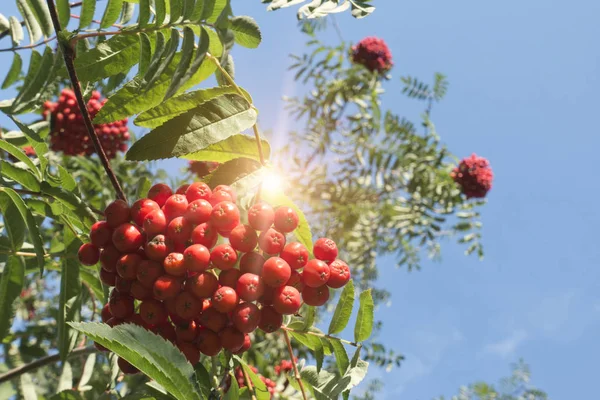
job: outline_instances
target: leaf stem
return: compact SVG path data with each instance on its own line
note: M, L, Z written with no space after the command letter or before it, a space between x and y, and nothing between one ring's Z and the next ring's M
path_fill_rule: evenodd
M353 342L343 339L327 334L323 334L315 332L307 331L301 331L291 328L284 326L280 327L285 331L293 332L303 334L307 334L319 337L330 339L338 340L343 343L356 347L360 347L362 345L359 343Z
M246 384L248 388L251 393L251 398L252 400L256 400L257 399L255 389L252 383L246 370L243 366L240 366L242 370Z
M288 351L292 364L295 376L301 391L304 400L308 400L305 390L304 385L301 378L294 355L290 339L287 330L283 329L282 331L286 342Z
M126 197L114 172L111 167L108 159L93 126L93 124L85 102L74 64L74 55L73 48L64 44L59 40L62 50L65 63L73 88L88 134L94 145L95 149L112 184L118 197L123 200L127 201ZM61 32L61 27L56 8L53 0L47 0L48 7L50 12L54 28L57 33Z
M41 42L24 46L19 47L15 47L0 49L0 52L5 52L22 50L31 49L41 46L50 42L56 39L55 35L52 37L48 38Z

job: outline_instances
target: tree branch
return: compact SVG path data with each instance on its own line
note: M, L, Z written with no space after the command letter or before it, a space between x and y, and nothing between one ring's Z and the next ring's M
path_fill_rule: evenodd
M305 390L304 385L301 378L293 352L290 339L287 330L282 329L283 334L286 342L288 351L293 367L295 377L301 390L302 395L304 400L308 400Z

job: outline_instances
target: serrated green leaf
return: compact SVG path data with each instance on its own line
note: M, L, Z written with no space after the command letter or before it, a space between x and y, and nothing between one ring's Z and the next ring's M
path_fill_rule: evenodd
M167 91L167 95L174 95L179 92L180 92L182 87L189 87L189 83L193 80L194 76L202 69L207 51L213 47L220 43L215 43L211 42L210 32L203 27L202 26L199 36L199 40L194 58L189 67L184 73L182 77L179 79L178 86ZM212 67L216 68L216 65L212 65L212 63L208 63L206 68L209 69Z
M79 261L73 257L81 243L70 231L66 229L64 239L67 254L72 256L63 258L61 265L61 279L59 299L58 320L58 347L61 360L66 360L67 356L74 348L77 342L78 333L66 323L80 320L81 308L81 287Z
M126 157L129 160L154 160L185 155L200 150L251 127L256 121L257 115L254 109L250 107L246 100L239 95L229 94L207 101L200 106L172 119L149 133L136 142L129 150Z
M213 388L210 374L208 372L202 363L198 363L195 367L195 375L199 385L200 385L201 393L206 397L204 398L209 398Z
M156 0L154 1L155 7L155 19L154 23L157 25L162 25L165 21L166 16L167 14L166 5L166 1L169 1L167 0Z
M32 191L36 192L40 190L40 184L38 179L28 170L21 168L17 167L14 163L0 160L0 174L5 177L14 181L21 185L25 188Z
M83 0L81 9L80 18L79 29L82 29L88 26L92 23L95 12L96 0Z
M69 0L57 0L56 5L59 17L59 21L61 28L65 29L67 26L70 20L71 9L70 8Z
M307 333L297 332L290 331L289 334L297 341L305 346L310 350L314 352L318 347L322 345L318 337Z
M239 158L245 158L260 161L260 159L255 138L241 134L238 134L216 143L202 150L184 156L185 159L200 161L212 161L222 163ZM266 160L270 158L270 146L267 140L261 139L263 154Z
M51 36L54 31L53 25L48 6L45 0L27 0L33 11L37 21L40 26L42 30L44 35L47 37Z
M9 87L13 84L18 80L21 73L22 65L22 59L20 55L16 52L14 52L13 57L13 61L10 68L8 73L5 78L2 85L2 89L5 89Z
M304 314L304 318L303 325L301 329L302 331L306 331L314 325L314 323L316 316L316 311L315 307L306 305L306 311Z
M141 327L130 324L125 324L110 328L107 324L93 323L69 323L72 327L126 360L165 388L171 395L180 400L200 400L200 388L195 378L195 373L193 368L187 361L184 355L172 344L161 337L150 332Z
M151 59L152 55L152 44L147 34L141 32L140 37L140 59L138 69L138 73L141 77L146 73L150 64Z
M373 330L374 316L374 304L370 288L360 294L359 301L359 309L356 320L354 337L356 342L361 342L367 340L370 336Z
M3 272L0 275L0 342L7 334L11 326L14 313L13 304L15 300L20 294L24 283L25 275L25 265L22 258L10 255L7 259Z
M318 337L319 340L314 342L317 344L314 353L316 364L317 372L320 372L323 364L324 358L324 354L323 339L319 338Z
M18 251L23 244L25 236L26 225L25 221L17 209L15 204L7 194L0 192L0 212L2 215L4 226L7 233L11 248L14 251Z
M2 139L0 139L0 148L10 154L22 163L26 164L29 169L33 172L41 179L41 172L33 162L21 149Z
M190 22L197 22L202 17L204 8L205 0L196 0L193 11L189 17Z
M328 331L329 334L334 334L342 332L348 324L352 313L355 293L353 281L351 280L345 285L331 320Z
M184 37L182 45L182 55L174 74L170 85L165 96L165 99L172 97L178 90L181 87L182 79L190 66L194 52L195 36L193 30L188 27L184 27Z
M33 11L27 1L28 0L17 0L17 7L24 18L26 28L28 31L31 43L34 44L39 40L40 40L43 34L40 26L37 20Z
M206 20L209 23L214 23L221 14L227 5L227 0L205 0L204 8L203 9L202 20Z
M33 147L38 158L40 162L40 170L45 171L48 164L47 158L44 155L48 153L48 149L47 145L43 139L39 136L37 132L17 119L12 115L5 113L17 126L22 132L26 137L29 144Z
M29 102L39 95L48 80L53 77L53 67L55 59L55 55L50 47L46 46L44 53L40 61L35 70L32 70L31 65L22 89L21 89L12 106L12 113L19 113L26 109Z
M129 2L125 1L123 4L121 13L121 17L119 21L120 26L121 25L125 25L129 23L133 17L135 10L135 6Z
M171 29L171 37L166 46L165 51L161 54L160 58L162 61L158 63L156 70L149 77L147 72L144 78L146 82L144 89L147 90L157 81L164 72L166 70L170 67L173 60L177 51L179 44L179 31L176 29ZM177 66L183 60L184 56L181 52L180 57ZM149 71L152 70L152 65L149 69Z
M140 0L139 5L138 25L141 29L147 26L150 19L151 14L150 5L150 0Z
M112 25L117 21L121 13L123 4L123 0L108 0L108 4L107 4L100 24L100 28L103 29L109 28ZM129 36L127 35L116 35L119 36Z
M208 185L213 188L219 185L226 185L235 187L236 193L238 188L236 183L261 169L262 165L256 160L245 158L236 158L222 164L212 173L208 179ZM255 182L255 186L259 184L261 180L259 179Z
M144 198L148 192L148 191L151 187L152 184L150 180L146 177L142 177L139 181L137 185L136 192L136 198Z
M185 0L169 0L170 6L170 24L173 24L177 22L181 19L183 11L183 1Z
M257 48L261 42L262 36L258 25L254 19L248 16L239 16L231 19L230 29L234 32L236 44L237 43L244 47L251 48Z
M183 20L189 20L190 17L193 13L195 8L196 2L196 0L183 0L182 16ZM198 2L203 2L203 0L198 0Z
M25 373L20 376L20 393L23 400L38 400L38 398L32 376L28 373Z
M330 339L330 343L332 347L339 373L342 375L346 372L350 363L346 350L344 346L340 340L336 339Z
M14 47L18 46L23 40L24 38L24 33L21 25L19 21L16 17L12 16L10 17L9 18L11 38Z
M89 209L88 205L72 192L64 190L63 188L51 186L48 182L41 182L41 192L52 197L56 200L52 205L54 211L56 212L55 207L63 207L73 211L85 226L89 227L96 222L96 215Z

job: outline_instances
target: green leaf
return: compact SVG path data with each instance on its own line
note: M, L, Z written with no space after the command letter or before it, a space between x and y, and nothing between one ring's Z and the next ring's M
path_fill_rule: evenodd
M236 44L237 43L244 47L251 48L257 48L261 42L262 36L258 25L254 19L248 16L239 16L231 19L231 24L229 28L234 32Z
M45 36L49 37L53 34L54 30L48 6L45 0L28 0L28 2L31 6L38 22Z
M195 378L195 373L193 368L187 361L184 355L172 344L161 337L138 326L130 324L119 325L113 328L101 323L69 323L73 328L85 334L92 340L110 350L126 360L166 389L171 395L180 400L200 400L200 388Z
M334 334L342 332L349 322L353 308L355 291L353 281L351 280L345 285L331 320L328 331L329 334Z
M240 396L239 391L239 386L236 377L231 374L230 374L231 384L229 388L229 389L225 395L224 400L239 400Z
M151 187L152 183L147 177L142 177L139 181L137 185L136 192L136 198L144 198L148 192L148 191Z
M45 142L33 129L26 125L21 122L12 115L6 114L18 127L23 133L26 137L29 144L33 147L40 162L40 168L43 172L46 169L48 162L44 155L48 152L48 148Z
M189 20L193 22L199 21L203 14L203 11L206 0L196 0L193 11L189 17Z
M25 25L28 31L31 43L34 44L42 37L43 33L33 11L27 1L28 0L17 0L17 7L24 18Z
M83 400L83 398L79 393L79 392L72 390L65 390L49 398L49 400Z
M202 395L206 398L209 398L213 389L212 385L211 376L202 363L198 363L195 367L195 375L201 390Z
M181 87L182 79L190 66L194 52L195 36L193 30L188 27L184 27L184 37L182 45L182 55L174 74L170 85L164 98L172 97L178 90Z
M193 13L195 9L196 4L196 0L183 0L182 13L183 20L189 20L190 17ZM198 2L203 3L203 0L198 0Z
M6 229L11 249L18 252L23 244L25 235L25 230L26 226L25 221L17 209L15 204L7 194L0 192L0 210L3 220L5 229Z
M40 184L38 179L28 170L21 168L17 167L14 163L0 160L0 174L5 177L10 179L20 184L25 188L36 192L40 190Z
M96 362L96 354L92 352L87 358L84 364L79 382L77 385L77 387L81 388L87 385L90 381L93 375Z
M20 384L21 394L22 400L39 400L35 389L35 385L32 378L31 374L27 373L23 373L20 378Z
M138 25L141 29L147 26L150 19L151 14L150 7L150 0L140 0L139 10Z
M161 25L165 22L165 18L167 14L166 5L166 1L169 1L167 0L156 0L154 1L155 7L155 19L154 23L157 25Z
M119 20L119 24L122 25L127 25L131 20L133 17L135 10L135 6L129 2L125 1L122 6L121 19Z
M80 18L79 29L83 29L88 26L92 23L95 12L96 0L83 0L81 9Z
M318 347L322 347L322 343L320 341L319 337L311 334L298 332L294 332L290 331L289 334L297 341L305 346L309 349L314 352Z
M314 342L318 344L315 349L314 353L316 364L317 372L320 372L321 369L323 364L324 358L324 354L323 339L319 338L318 342L316 341Z
M270 400L271 398L270 394L264 382L257 376L243 359L236 355L232 357L238 362L250 379L254 387L255 392L257 400Z
M190 66L180 79L177 88L173 88L166 93L174 95L179 92L183 86L190 87L189 84L193 79L194 77L202 68L205 64L207 70L217 66L211 63L204 64L207 51L214 46L215 48L221 43L217 41L213 43L210 34L211 32L202 27L201 31L199 35L199 40L195 56Z
M30 238L34 247L39 268L40 268L40 273L43 273L45 252L44 250L42 238L40 234L38 226L33 215L26 205L22 198L12 189L5 187L4 188L0 187L0 191L8 195L16 207L24 221L26 222Z
M219 185L226 185L233 186L240 180L248 176L261 169L261 163L255 160L246 158L235 158L219 166L210 176L208 180L208 185L213 188ZM260 184L260 180L258 180L255 184L256 185Z
M160 56L159 60L165 58L159 63L156 69L150 76L147 72L144 78L146 80L146 84L144 85L144 89L147 90L158 80L164 71L168 69L172 62L177 52L177 49L179 45L179 31L176 29L171 29L171 38L167 43L167 47ZM184 55L180 53L180 57L178 61L178 65L184 59ZM149 71L153 71L152 64L149 68Z
M183 1L185 0L169 0L170 6L170 23L172 24L178 22L180 19L182 15L183 11Z
M214 23L221 14L227 5L228 0L205 0L204 8L203 9L202 20L205 20L210 23Z
M255 110L239 95L230 94L211 99L200 106L172 119L144 136L131 147L126 156L127 160L153 160L181 156L198 151L251 127L256 121L257 115Z
M108 4L106 6L105 11L100 24L100 28L104 29L108 28L117 21L121 13L123 2L123 0L108 0ZM129 36L127 35L116 35L119 36Z
M94 82L129 70L138 62L140 51L140 40L138 35L116 35L111 38L99 44L94 48L82 53L78 54L75 60L75 64L78 76L81 81L88 82Z
M260 161L260 159L255 138L242 134L238 134L230 137L224 140L211 145L204 149L184 156L186 159L198 161L212 161L222 163L239 158L245 158ZM262 148L265 159L269 159L270 153L270 147L269 142L261 138Z
M314 323L316 315L316 311L315 307L311 306L306 306L306 312L304 313L305 319L304 317L303 325L301 329L302 331L306 331L314 325Z
M70 7L69 0L57 0L56 5L59 17L59 21L61 28L66 29L70 19L71 10Z
M336 364L341 376L345 373L348 368L350 364L348 356L345 348L341 341L337 339L330 339L330 343L333 349L334 357L335 355Z
M33 162L21 149L2 139L0 139L0 149L4 150L20 161L28 166L30 170L36 174L41 180L41 176L42 178L41 172Z
M87 284L91 288L95 295L99 299L104 299L104 293L102 283L99 278L97 273L84 269L80 269L80 276L81 280Z
M65 242L71 257L65 257L62 261L58 316L58 347L61 360L65 361L69 353L73 350L77 343L78 333L66 323L80 320L81 308L81 286L79 266L79 262L72 256L81 243L80 241L76 239L70 231L66 229L65 234Z
M20 55L16 52L14 52L13 57L13 61L9 70L9 71L4 80L1 88L4 89L8 88L18 80L21 73L22 65L22 59Z
M24 38L24 33L21 25L19 21L16 17L12 16L10 18L9 16L10 29L13 46L17 47Z
M11 326L14 313L13 304L14 300L20 295L24 283L25 275L24 273L25 265L21 257L10 255L5 264L4 269L0 277L0 342L7 334Z
M359 299L360 303L355 326L355 332L354 334L355 342L361 342L367 340L370 336L373 330L374 314L374 306L371 289L361 292Z
M140 33L140 58L138 70L138 74L141 76L145 74L149 67L151 61L152 53L152 44L149 37L146 33Z
M49 46L45 46L45 50L38 67L34 69L31 68L31 64L23 87L14 101L12 108L12 113L19 113L27 109L29 102L39 96L47 81L54 76L54 65L57 57Z
M68 361L64 361L63 363L61 375L59 379L58 385L56 391L61 392L67 390L73 387L73 373L71 365Z

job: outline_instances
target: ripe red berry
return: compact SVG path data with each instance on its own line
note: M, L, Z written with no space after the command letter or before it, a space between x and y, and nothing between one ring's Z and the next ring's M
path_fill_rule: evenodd
M296 271L292 271L292 274L290 278L286 283L286 286L290 286L294 287L298 290L300 291L303 289L304 285L303 278L302 279L303 274L300 272Z
M192 320L186 325L178 326L175 328L177 336L177 341L189 342L193 342L196 338L198 331L199 327L197 326L196 322Z
M110 311L109 305L108 303L104 305L101 311L101 318L102 322L106 323L109 319L113 317L111 312Z
M210 251L204 246L200 244L195 244L186 248L183 254L185 264L185 268L191 272L202 272L206 271L209 267L210 263Z
M241 299L245 301L251 302L259 299L262 295L264 291L264 284L262 278L258 275L250 273L245 273L238 278L235 289Z
M117 361L118 366L121 371L125 374L127 375L131 375L136 374L140 372L139 369L138 369L124 359L120 357L119 357Z
M155 299L162 300L166 300L170 298L174 298L182 289L182 279L169 275L163 275L156 280L153 286L153 294Z
M261 314L259 326L260 329L267 333L271 333L276 331L282 326L283 322L283 315L277 312L273 307L269 306L263 306L261 310Z
M218 280L213 274L205 272L191 277L186 280L185 287L186 291L190 292L195 296L200 299L207 298L211 298L218 288Z
M209 221L212 210L212 206L207 200L199 199L189 203L185 213L184 217L193 224L199 224L204 223Z
M351 273L348 265L342 260L337 259L329 264L330 272L330 276L326 284L332 288L340 288L346 285L350 279Z
M240 349L233 354L239 355L245 352L250 349L252 343L249 335L247 334L244 335L244 343Z
M196 200L202 199L208 201L212 193L211 189L206 183L202 182L195 182L190 185L186 191L185 195L187 199L190 203Z
M177 338L176 334L175 329L172 324L167 322L167 323L160 324L152 327L151 331L169 341L174 343L175 342Z
M128 281L131 283L130 294L137 300L143 300L150 299L153 295L151 286L150 288L143 285L141 282L137 281Z
M185 243L190 239L191 234L194 227L190 222L183 217L177 217L172 219L167 228L167 235L168 239L178 244Z
M298 242L287 243L280 255L290 266L294 270L302 268L306 265L309 259L309 253L306 247L302 244Z
M149 289L153 288L154 283L160 276L164 275L165 272L161 264L155 261L147 260L143 260L138 264L137 271L137 280L144 286Z
M258 326L260 319L260 310L255 304L246 302L237 305L233 311L232 318L232 322L236 329L243 333L249 333L254 331Z
M250 252L244 254L240 259L240 271L243 273L252 273L257 275L261 275L265 259L260 253L254 252Z
M289 279L291 275L291 269L289 265L282 259L278 257L272 257L264 262L263 268L262 277L265 284L272 287L279 287L284 285Z
M199 315L202 308L202 302L192 294L188 292L181 292L176 299L176 307L177 315L181 318L189 321L195 318Z
M459 185L463 194L468 198L482 198L486 196L488 192L492 187L493 173L488 160L482 157L478 157L476 154L472 154L471 156L463 159L458 166L453 169L451 176L455 182Z
M219 332L226 326L228 322L228 318L226 314L221 313L211 306L207 309L203 311L198 319L198 321L202 326L207 328L214 332Z
M219 185L215 187L213 191L215 192L218 191L224 191L228 193L231 197L233 202L235 203L237 199L237 196L235 190L231 187L227 185Z
M238 225L240 221L240 215L239 210L234 203L225 201L215 205L211 213L210 222L217 230L222 231L230 231Z
M133 281L131 280L127 280L119 276L117 276L115 282L115 290L122 294L130 294L131 287Z
M264 203L257 203L250 207L248 211L248 221L250 226L259 231L264 231L268 229L273 225L274 219L274 212L273 208L269 205Z
M97 247L90 243L85 243L79 248L78 253L78 258L81 264L89 266L95 265L99 261L100 257L100 251Z
M211 195L209 199L210 204L213 206L223 201L234 202L234 200L232 196L231 196L229 192L222 190L215 190L217 189L213 190Z
M132 206L130 212L130 216L134 223L139 226L143 226L144 218L151 212L156 210L160 210L160 206L154 201L146 198L137 200Z
M176 194L169 197L162 208L163 211L168 221L170 221L175 218L183 216L187 210L188 204L187 198L183 195Z
M162 302L154 299L148 299L143 301L140 305L140 314L143 321L149 325L157 325L162 324L167 322L168 315L166 310Z
M134 313L134 299L130 296L126 294L118 294L118 292L112 291L117 294L110 297L109 303L109 307L112 315L117 318L124 319L128 317Z
M228 244L222 244L217 246L211 251L210 256L211 263L216 267L222 270L226 270L230 269L234 267L237 261L237 254L235 250Z
M143 226L144 230L149 237L155 236L165 232L168 224L166 216L162 210L153 210L145 216L143 222Z
M286 243L286 239L284 235L280 232L270 227L268 230L262 232L258 240L259 247L267 254L279 254L283 250Z
M161 264L168 254L172 252L172 248L166 240L165 235L157 235L151 240L146 244L144 248L146 257L151 260L161 263Z
M219 282L221 286L227 286L236 289L237 282L241 275L241 272L237 269L233 268L225 271L222 271L219 275Z
M227 313L231 312L235 308L239 301L238 295L235 290L227 286L223 286L216 291L212 297L212 306L218 311L222 313Z
M106 221L98 221L91 226L90 233L90 239L91 243L97 247L102 248L111 244L112 236L112 230Z
M274 288L270 286L264 285L264 290L262 295L259 299L259 302L264 305L272 305L276 292L279 288Z
M130 253L122 256L118 261L116 267L116 271L119 276L125 279L130 280L135 280L137 277L137 272L138 266L143 260L141 256L136 253Z
M138 228L134 225L129 223L125 223L116 228L113 233L113 243L116 248L120 251L124 253L131 252L135 252L139 247L143 245L144 240L142 234Z
M326 284L330 276L330 270L328 265L324 262L320 260L316 259L312 259L306 265L303 270L302 278L305 285L312 287L318 287Z
M284 233L288 233L293 231L297 228L299 223L299 219L298 215L292 208L284 206L276 208L275 214L274 225L275 229L279 231Z
M110 287L111 287L115 286L116 280L117 275L116 272L107 271L106 269L102 268L100 270L99 276L100 274L100 280L106 285Z
M276 311L281 314L289 315L297 313L301 305L302 301L301 296L299 292L296 288L289 286L285 286L276 290L275 295L273 299L273 306Z
M159 183L151 187L147 195L148 198L154 201L161 207L165 204L166 200L173 194L171 188L165 184Z
M188 189L190 185L188 184L183 184L185 185L181 185L176 191L176 194L180 194L185 195L186 190Z
M218 334L208 329L201 329L198 333L196 340L196 345L201 352L206 355L210 357L214 357L220 352L222 348L221 341Z
M207 223L202 223L193 229L191 236L192 243L196 244L200 244L204 246L209 249L213 248L217 242L218 238L218 233L216 229Z
M382 73L387 71L392 68L393 65L391 52L384 40L376 37L366 37L352 47L352 59L354 63L362 65L372 72Z
M325 285L315 288L306 285L302 291L302 298L307 305L318 307L324 305L328 301L329 297L329 288Z
M236 352L243 346L245 338L244 334L238 330L233 327L225 327L219 334L223 348L232 352Z
M184 355L190 364L195 365L199 362L200 358L200 352L198 348L194 345L190 343L184 342L177 342L177 346Z
M231 245L235 250L246 253L252 251L256 248L258 241L258 237L255 230L249 225L240 224L231 231L229 235L229 241Z
M323 261L330 262L334 261L338 255L338 251L336 243L332 240L327 238L320 238L314 243L314 247L313 251L315 258Z
M117 262L122 254L112 245L110 244L102 250L100 254L100 262L103 269L110 272L116 272L116 266Z
M125 201L118 199L109 204L106 208L104 212L105 218L107 223L110 228L116 228L121 225L129 222L130 218L130 209L128 205Z
M163 263L164 270L167 274L178 277L182 277L185 276L187 271L185 267L184 256L180 253L170 253L165 259Z

